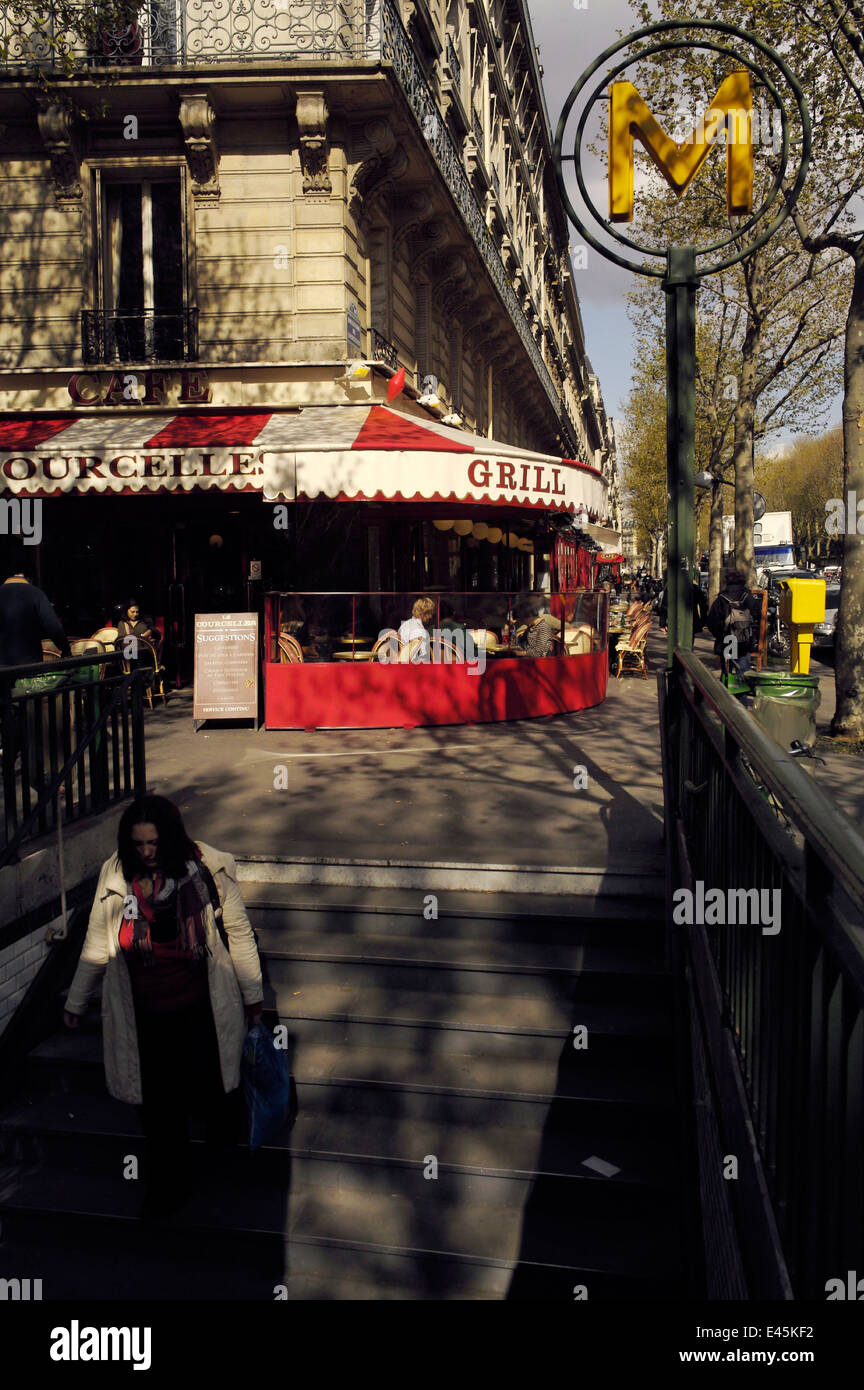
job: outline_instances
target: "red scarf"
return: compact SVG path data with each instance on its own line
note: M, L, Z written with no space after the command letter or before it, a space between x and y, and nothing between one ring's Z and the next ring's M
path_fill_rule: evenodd
M204 908L210 900L206 885L196 862L191 860L186 862L186 874L181 880L167 879L157 870L150 881L145 875L136 875L132 883L132 902L126 902L121 930L132 927L131 949L138 952L142 960L151 963L153 959L153 945L151 937L151 927L155 920L157 910L174 909L177 923L177 948L190 953L192 959L199 959L210 952L206 942ZM201 851L196 849L196 859L201 860Z

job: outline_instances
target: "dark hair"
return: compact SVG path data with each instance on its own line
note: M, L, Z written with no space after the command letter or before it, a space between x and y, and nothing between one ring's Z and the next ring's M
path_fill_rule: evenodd
M737 569L733 568L727 568L724 572L724 586L726 586L739 583L743 581Z
M4 539L0 567L0 577L3 581L17 574L22 574L31 580L33 572L31 559L21 539L17 537L9 537Z
M132 598L123 604L122 609L122 620L128 620L128 610L133 606L139 607L139 614L141 606L139 600L135 598Z
M145 795L134 800L123 813L118 828L118 853L126 880L131 881L141 870L140 858L131 838L133 827L149 822L156 827L159 840L159 866L168 877L184 877L186 861L196 858L196 846L187 833L178 807L169 799L156 795Z

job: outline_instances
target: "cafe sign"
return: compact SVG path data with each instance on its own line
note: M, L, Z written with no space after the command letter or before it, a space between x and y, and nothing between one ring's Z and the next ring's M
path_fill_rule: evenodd
M133 493L205 490L257 490L270 502L322 496L344 501L463 502L524 506L574 512L580 507L595 517L606 515L606 482L594 465L514 448L378 405L313 407L283 412L204 410L174 414L53 414L0 417L0 490L14 495L49 496L67 493Z

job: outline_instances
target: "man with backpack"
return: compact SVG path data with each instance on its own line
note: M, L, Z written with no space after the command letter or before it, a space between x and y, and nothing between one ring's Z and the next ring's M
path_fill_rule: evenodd
M721 660L721 668L724 674L735 669L740 675L751 668L750 654L758 647L761 601L748 590L742 578L735 569L727 569L724 574L724 584L707 615L707 627L715 639L714 650Z

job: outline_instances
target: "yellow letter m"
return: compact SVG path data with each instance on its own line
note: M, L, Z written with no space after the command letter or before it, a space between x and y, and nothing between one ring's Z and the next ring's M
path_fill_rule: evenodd
M632 221L634 202L634 140L638 139L671 188L681 197L705 161L722 124L727 126L727 211L729 215L742 215L751 212L753 193L752 90L749 71L736 69L722 82L709 109L688 140L679 145L664 132L631 82L613 82L610 87L609 152L609 179L610 221L615 222Z

